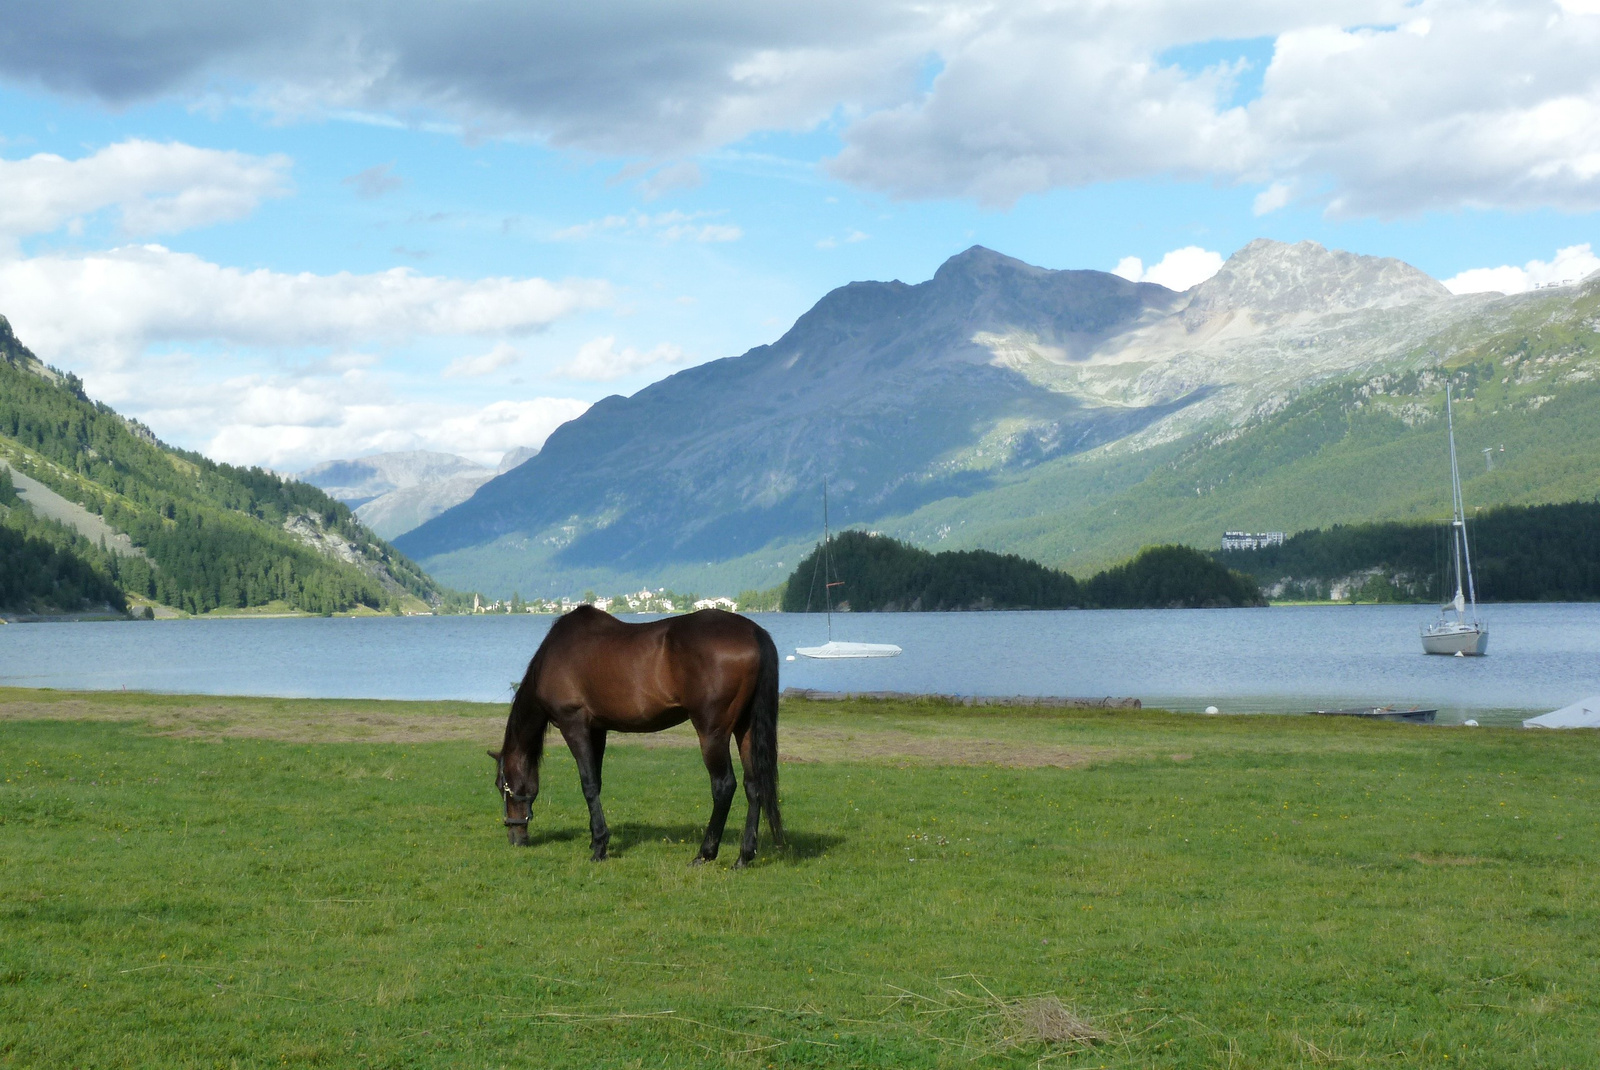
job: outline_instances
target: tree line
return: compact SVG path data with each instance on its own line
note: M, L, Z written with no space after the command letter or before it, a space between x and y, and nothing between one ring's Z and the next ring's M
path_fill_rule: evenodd
M111 571L116 557L66 526L36 516L16 494L10 470L0 466L0 610L33 613L72 612L108 607L117 611L126 611L126 600Z
M1387 522L1343 525L1297 532L1280 546L1255 550L1217 551L1213 557L1265 584L1282 584L1286 594L1326 599L1331 582L1364 572L1376 571L1366 588L1371 600L1441 601L1454 593L1446 589L1450 548L1449 523ZM1478 596L1483 601L1600 601L1600 500L1531 506L1504 506L1486 510L1467 520L1467 529Z
M1149 546L1127 562L1080 581L1069 574L1017 555L981 550L931 552L889 537L847 530L805 557L787 579L780 606L784 612L821 612L828 603L855 611L944 611L998 609L1131 608L1185 608L1265 605L1256 581L1197 550L1182 546Z

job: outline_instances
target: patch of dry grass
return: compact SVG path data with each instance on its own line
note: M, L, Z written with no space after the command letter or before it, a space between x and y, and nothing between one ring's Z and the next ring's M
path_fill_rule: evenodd
M308 743L411 743L460 741L488 748L500 740L507 711L506 704L262 699L110 692L82 693L0 689L0 721L47 720L142 722L157 734L188 739L253 739ZM865 716L846 727L811 723L804 716L780 722L780 759L787 762L884 762L924 765L1075 769L1120 755L1119 749L1102 746L1066 746L1016 738L991 738L970 733L995 723L988 718L975 725L922 725L914 732ZM612 746L698 748L694 729L686 724L664 732L644 735L612 734Z
M997 995L984 980L971 974L942 978L937 992L928 995L896 987L885 1014L909 1011L909 1025L949 1046L968 1050L972 1059L1020 1048L1047 1048L1047 1058L1064 1057L1113 1040L1110 1034L1050 993L1009 999Z

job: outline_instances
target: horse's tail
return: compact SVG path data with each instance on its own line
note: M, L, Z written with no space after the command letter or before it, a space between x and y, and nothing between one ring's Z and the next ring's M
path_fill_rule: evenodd
M773 842L780 847L785 843L778 801L778 769L777 724L779 704L779 658L773 639L765 629L754 625L760 656L756 688L749 705L752 737L752 762L751 779L769 825Z

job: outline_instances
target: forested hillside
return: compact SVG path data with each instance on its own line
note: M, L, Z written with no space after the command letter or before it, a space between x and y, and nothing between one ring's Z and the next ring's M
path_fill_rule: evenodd
M821 543L799 565L787 581L781 608L786 612L817 612L825 609L824 582L831 582L832 607L860 611L935 611L1009 609L1234 607L1265 604L1253 580L1190 548L1178 546L1148 547L1131 560L1080 582L1068 574L1018 556L981 550L932 553L888 537L848 530L830 542L825 570Z
M17 496L9 470L0 467L0 610L25 613L69 613L100 609L123 611L127 608L126 600L115 579L115 558L66 526L35 517Z
M0 316L0 459L129 536L142 554L108 554L103 569L122 591L191 612L282 603L293 609L313 613L344 611L359 606L383 610L440 601L445 592L414 564L356 522L347 508L313 486L283 479L258 468L238 468L160 444L147 429L88 399L76 378L44 367L12 334L9 324Z

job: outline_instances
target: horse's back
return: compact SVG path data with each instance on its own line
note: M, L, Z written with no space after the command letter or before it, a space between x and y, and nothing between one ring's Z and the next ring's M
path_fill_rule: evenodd
M627 623L587 605L557 619L536 657L539 697L553 708L585 708L597 725L624 731L655 731L683 721L694 711L711 705L742 703L761 665L760 627L747 618L716 609L644 623Z

